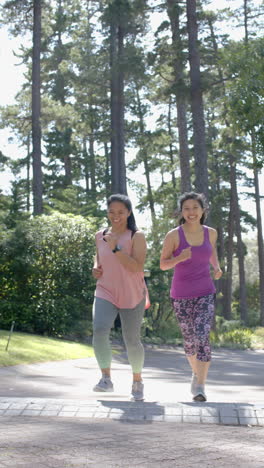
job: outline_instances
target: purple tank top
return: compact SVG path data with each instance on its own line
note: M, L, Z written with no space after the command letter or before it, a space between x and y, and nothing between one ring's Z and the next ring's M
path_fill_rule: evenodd
M198 246L191 246L192 255L191 259L186 260L176 265L174 269L174 273L171 285L170 296L175 299L195 298L215 293L215 287L210 274L210 262L209 262L212 252L212 246L209 239L209 230L207 226L203 226L204 238L202 245ZM179 246L173 253L174 257L178 256L182 250L190 246L187 241L182 227L178 227L179 237Z

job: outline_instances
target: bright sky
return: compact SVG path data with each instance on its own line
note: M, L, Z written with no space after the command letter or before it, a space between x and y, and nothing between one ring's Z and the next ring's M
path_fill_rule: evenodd
M0 63L2 64L0 78L0 105L3 106L10 104L15 103L15 96L23 83L23 66L19 64L19 59L15 57L13 51L18 52L21 42L21 38L12 38L5 27L0 30ZM3 153L10 157L14 156L15 158L24 156L24 151L19 148L16 143L9 140L12 135L9 130L0 130L0 148ZM225 0L213 0L209 8L223 8L232 5L232 7L242 5L242 0L235 0L231 1ZM147 212L141 215L135 211L137 220L139 227L143 228L150 223L150 218ZM0 186L5 192L8 188L10 177L10 173L0 173ZM245 200L240 202L244 210L249 211L255 217L255 204L249 200ZM264 195L264 170L259 180L262 193ZM132 190L129 190L129 194L135 207L137 202L136 198ZM237 39L240 39L242 33L237 30L231 34ZM153 27L161 21L159 13L153 21ZM0 5L4 4L4 0L0 0ZM255 0L256 5L261 0ZM156 1L151 3L157 3Z

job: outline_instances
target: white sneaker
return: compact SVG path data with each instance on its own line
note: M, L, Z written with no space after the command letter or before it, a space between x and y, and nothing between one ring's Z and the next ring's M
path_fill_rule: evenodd
M140 401L144 400L144 386L142 382L138 381L134 382L133 382L131 394L132 394L132 400L136 401Z
M197 385L196 388L195 394L193 398L193 401L201 402L205 402L207 399L204 388L204 385Z
M105 376L104 375L93 389L93 391L98 392L113 392L114 390L113 384L110 377Z

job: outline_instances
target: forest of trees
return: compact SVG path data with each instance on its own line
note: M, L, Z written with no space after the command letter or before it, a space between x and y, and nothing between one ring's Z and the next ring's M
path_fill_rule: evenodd
M150 213L151 225L146 229L149 251L146 268L152 272L148 283L152 305L146 316L146 331L158 330L172 315L169 299L170 272L160 272L159 257L164 234L177 223L173 215L180 193L191 190L205 193L211 203L208 222L218 230L218 253L224 275L217 285L217 314L228 320L235 319L248 326L264 325L264 254L259 174L264 164L264 70L263 3L251 0L241 0L238 6L229 1L227 9L212 10L208 0L155 0L8 0L1 7L1 21L14 37L21 37L21 47L16 53L26 70L23 85L17 95L15 104L0 107L0 127L9 129L20 148L19 154L8 157L0 150L0 171L10 170L15 175L8 194L0 190L0 248L2 261L0 268L0 327L8 327L13 319L22 330L53 334L66 334L76 322L83 329L83 320L90 316L94 283L90 274L93 252L93 234L105 221L106 198L110 193L133 191L138 199L137 209L143 213ZM245 274L248 249L245 239L247 232L256 230L257 248L254 283ZM255 202L255 213L249 213L241 209L241 193ZM238 259L238 282L234 288L233 275L234 258ZM241 31L239 40L232 38L230 26Z

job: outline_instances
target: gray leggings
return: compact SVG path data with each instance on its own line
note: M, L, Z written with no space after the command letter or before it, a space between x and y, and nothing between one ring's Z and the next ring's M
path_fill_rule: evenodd
M101 369L110 368L112 356L112 353L109 339L110 331L119 312L121 321L123 338L127 349L128 359L134 373L140 373L142 369L144 361L144 349L140 339L140 333L145 307L145 298L133 309L119 309L110 302L100 298L95 297L93 308L93 345L97 361Z

